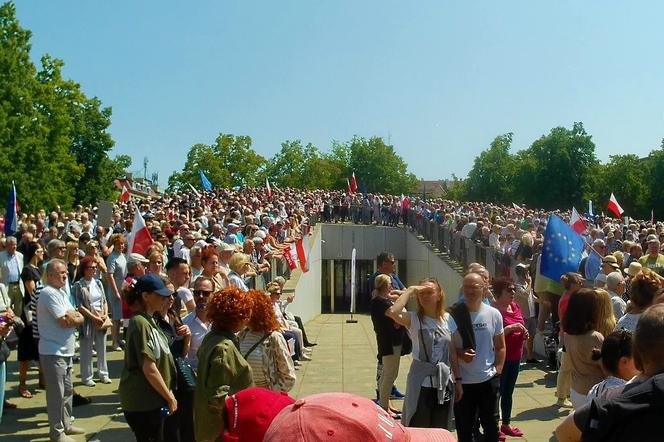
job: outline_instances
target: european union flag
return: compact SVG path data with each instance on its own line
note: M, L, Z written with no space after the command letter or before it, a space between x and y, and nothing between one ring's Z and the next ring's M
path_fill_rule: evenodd
M201 180L201 184L204 190L209 191L211 191L213 187L211 183L202 170L199 170L200 180Z
M577 272L584 248L585 244L583 239L566 223L560 218L555 215L551 214L548 219L547 225L545 233L540 265L541 274L558 282L562 275L568 272Z

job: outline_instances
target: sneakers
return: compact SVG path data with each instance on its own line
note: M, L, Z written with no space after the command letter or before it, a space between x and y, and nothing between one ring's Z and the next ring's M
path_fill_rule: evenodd
M88 387L92 387L96 386L96 383L91 379L83 382L82 383L83 385Z
M105 376L100 379L100 382L104 384L108 384L112 383L111 379L109 377Z
M499 431L498 434L498 440L501 442L502 442L506 441L507 437L502 431Z
M312 360L311 357L310 357L304 353L302 353L301 357L300 355L300 360L305 361L310 361Z
M405 398L405 394L399 391L396 386L393 386L391 391L390 398L393 399L401 399Z
M513 427L509 425L504 425L503 423L500 428L500 433L501 433L508 436L517 437L523 437L523 432L516 427Z
M565 398L558 398L557 404L555 404L559 407L569 408L573 408L573 404L572 403L569 399Z

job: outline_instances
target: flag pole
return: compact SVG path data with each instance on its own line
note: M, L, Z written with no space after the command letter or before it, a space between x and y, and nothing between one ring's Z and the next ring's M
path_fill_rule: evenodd
M358 320L354 319L353 315L355 310L356 298L356 277L355 279L356 271L356 249L354 247L351 254L351 283L350 288L351 292L350 315L350 319L346 319L346 323L358 323Z

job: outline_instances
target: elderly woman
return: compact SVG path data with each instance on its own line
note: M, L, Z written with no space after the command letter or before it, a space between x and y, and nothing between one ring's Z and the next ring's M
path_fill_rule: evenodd
M425 279L417 286L410 287L401 294L396 302L386 312L395 322L407 328L413 342L413 362L408 374L407 391L403 412L402 424L413 427L440 428L450 428L453 412L453 402L462 398L462 384L454 380L460 375L456 352L451 339L456 330L456 322L445 310L445 295L439 283L433 279ZM404 309L411 298L417 299L417 312L409 312Z
M523 433L516 427L510 425L512 409L512 397L518 376L520 363L523 352L524 343L528 338L529 334L519 306L515 301L516 286L510 280L502 278L492 282L492 286L495 297L495 307L500 311L503 321L506 350L506 358L500 381L500 405L502 417L502 424L499 431L506 435L513 437L522 437Z
M106 294L112 323L111 333L112 339L112 348L117 351L121 350L120 330L122 319L122 303L121 292L127 272L127 261L124 252L126 241L121 234L113 234L108 241L108 245L111 250L106 262L107 266L106 278L107 282Z
M228 276L231 285L236 287L243 291L248 291L248 288L245 282L245 278L255 276L250 260L250 256L243 253L235 253L231 258L229 262L230 272Z
M290 391L296 379L294 364L284 337L280 332L281 327L276 318L270 297L263 292L258 290L251 290L247 292L253 301L253 310L247 329L243 330L238 337L240 341L240 350L243 356L251 366L255 386L278 391Z
M100 381L105 384L111 383L106 360L106 337L108 326L108 307L101 281L95 277L98 269L98 264L94 257L87 256L80 260L78 273L82 277L72 286L79 312L84 316L84 325L79 329L80 345L80 356L81 378L83 384L90 387L95 386L93 379L93 344L97 350L97 367Z
M97 263L98 270L95 277L101 279L102 275L106 274L106 264L102 256L99 244L99 242L95 240L91 240L85 245L84 250L85 256L90 256L94 257Z
M198 370L197 383L194 397L195 435L198 442L217 441L225 426L224 419L224 406L226 397L253 385L252 369L239 350L239 343L236 334L245 327L251 317L252 301L248 294L234 287L230 287L213 294L208 301L207 310L207 317L212 327L203 340L198 351Z
M201 255L201 262L203 269L201 275L210 279L213 283L213 287L215 291L222 290L230 285L228 278L224 273L220 271L219 262L219 257L215 246L211 245L203 248Z
M137 441L163 440L159 437L164 434L166 440L178 440L177 421L173 415L178 405L173 392L176 380L176 367L166 337L153 318L154 313L163 309L165 303L170 303L173 290L167 288L162 280L156 275L145 275L137 280L134 285L126 285L125 296L128 304L135 312L129 324L123 370L119 386L120 401L126 421L134 433ZM164 417L162 409L167 413Z

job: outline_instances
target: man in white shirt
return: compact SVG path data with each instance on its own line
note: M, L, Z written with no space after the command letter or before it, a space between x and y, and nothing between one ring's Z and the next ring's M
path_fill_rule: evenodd
M191 332L191 341L189 350L186 359L193 369L197 371L197 366L198 362L197 353L203 339L209 330L209 325L206 314L206 307L209 297L213 292L213 284L211 279L201 275L195 282L193 292L193 298L196 306L195 310L188 314L183 320L183 324L188 326Z
M40 361L46 383L48 387L46 391L47 409L50 430L49 435L52 442L71 442L75 441L69 435L86 433L83 429L72 426L71 421L73 391L72 380L73 357L75 350L75 329L83 324L84 320L82 315L74 309L69 297L64 290L67 280L67 267L64 261L56 258L49 261L46 270L47 285L41 291L37 307L40 332L39 349Z
M6 240L6 247L5 251L0 252L0 282L6 286L14 314L19 318L23 310L23 300L24 288L23 283L20 277L24 264L23 255L17 249L17 238L13 236L8 236Z
M470 318L471 331L474 335L475 349L464 349L460 339L455 339L461 375L456 381L463 384L463 398L455 404L455 417L459 442L469 442L473 440L473 432L478 416L483 428L485 441L498 441L498 403L500 388L500 379L506 355L502 316L498 310L483 303L483 294L486 284L481 275L469 272L463 279L463 289L465 301ZM456 322L461 328L461 321Z

